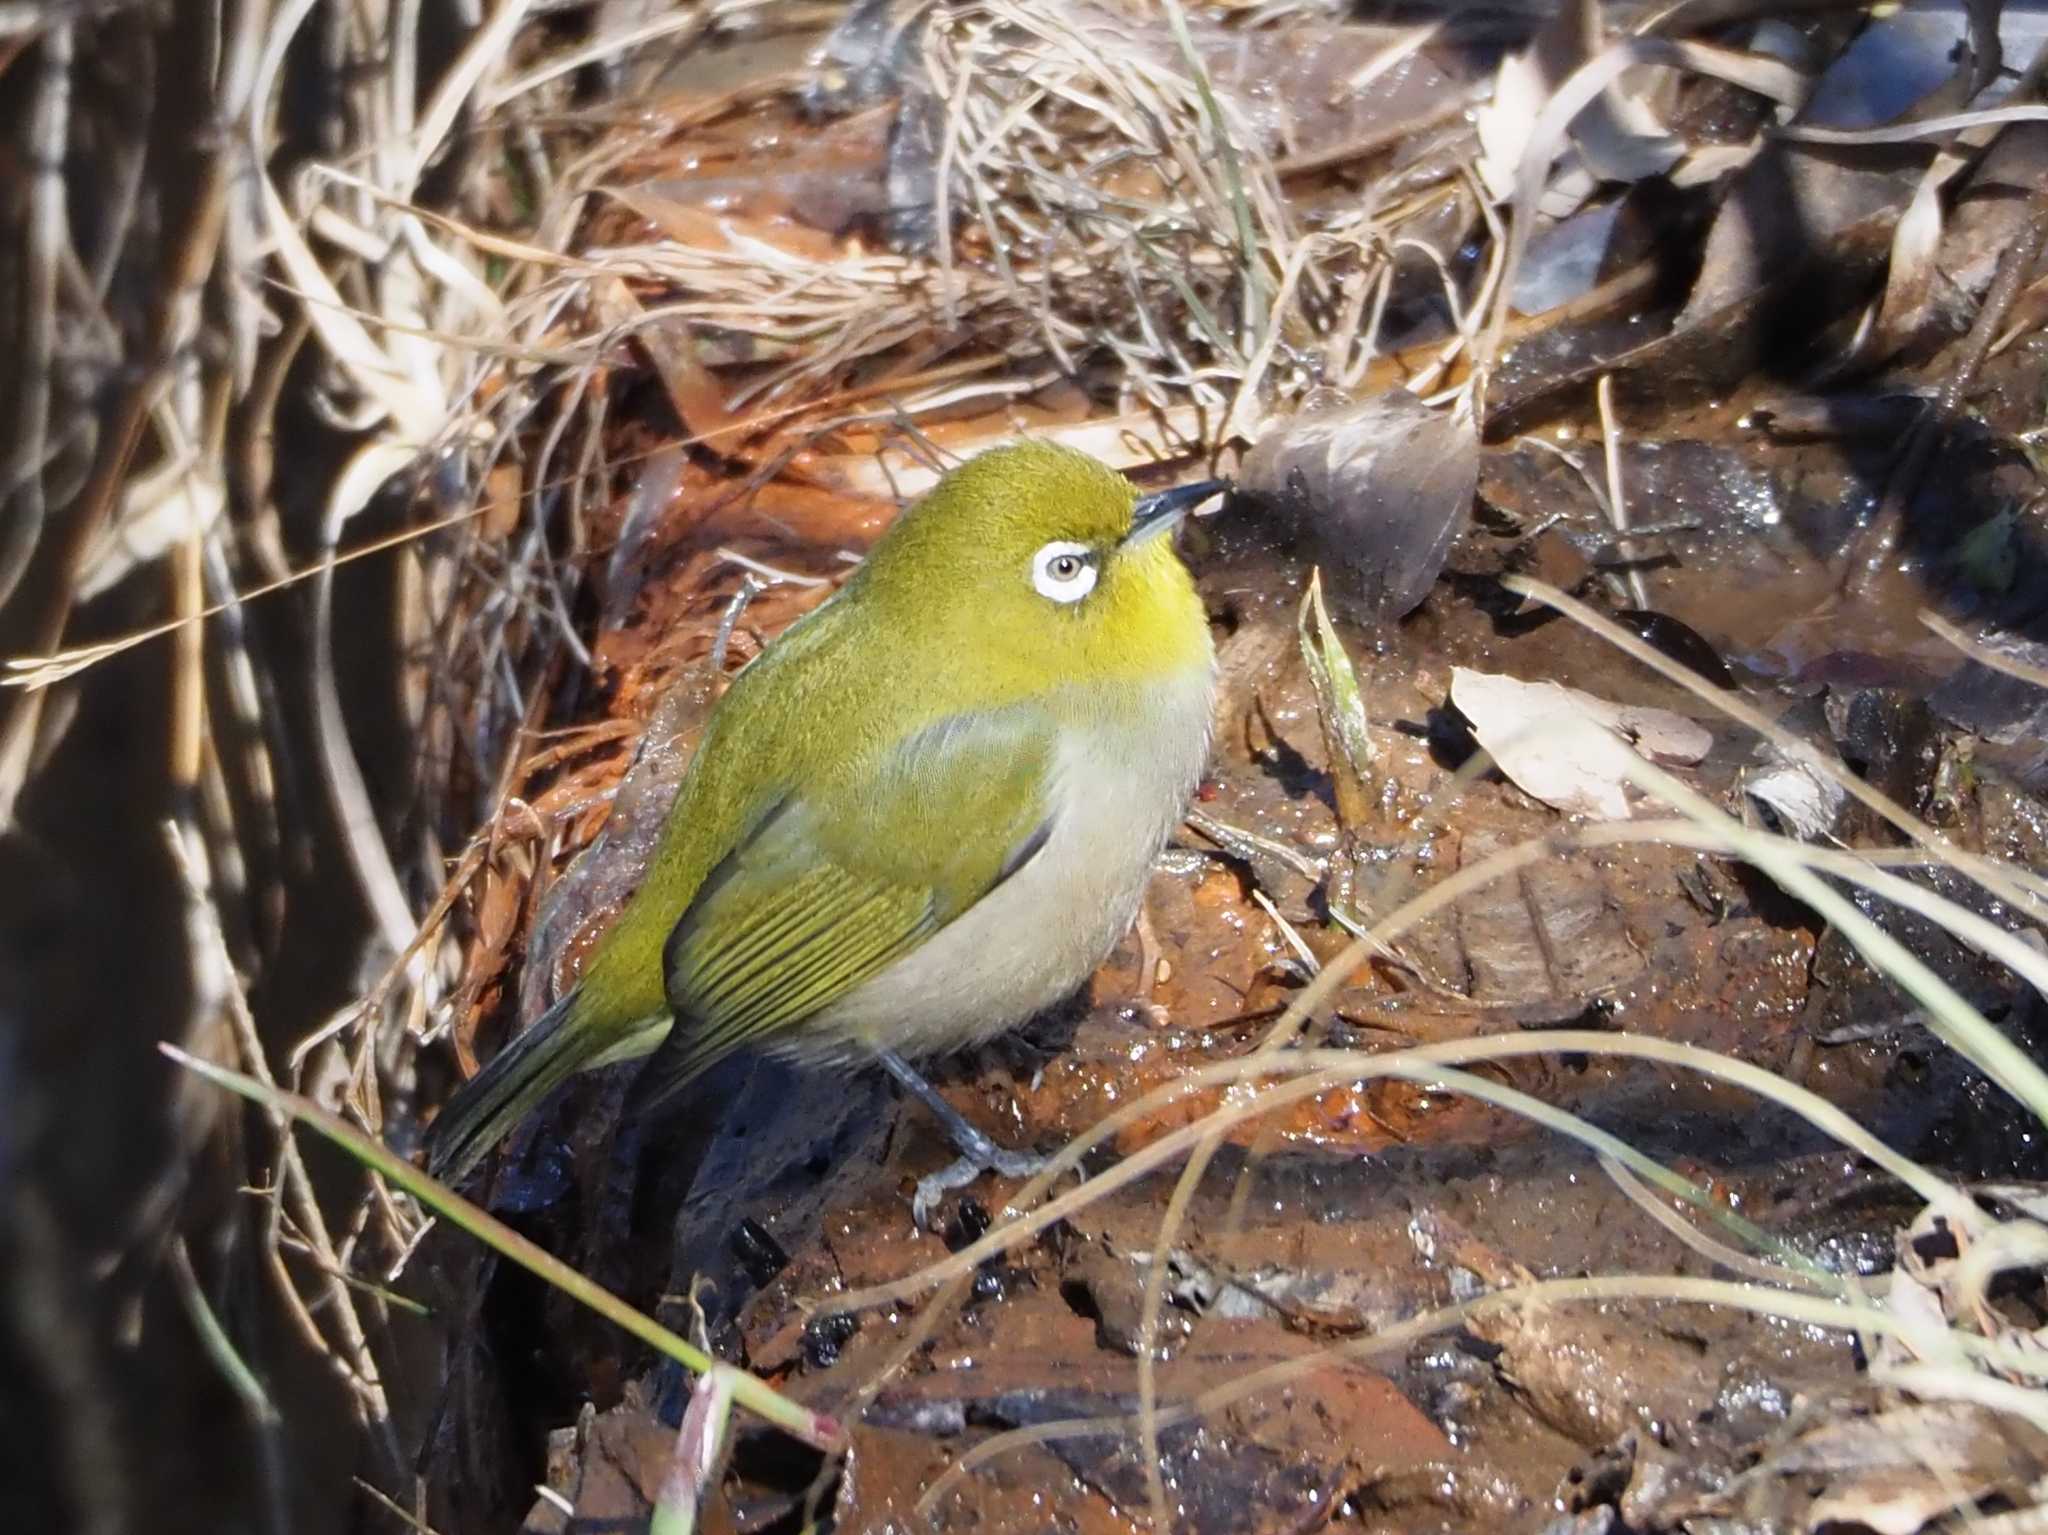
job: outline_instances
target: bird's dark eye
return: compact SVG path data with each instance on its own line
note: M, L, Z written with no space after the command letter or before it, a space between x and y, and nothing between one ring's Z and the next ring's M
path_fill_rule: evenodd
M1083 566L1083 560L1077 555L1067 554L1056 557L1050 564L1049 569L1054 578L1062 582L1074 580L1078 577Z

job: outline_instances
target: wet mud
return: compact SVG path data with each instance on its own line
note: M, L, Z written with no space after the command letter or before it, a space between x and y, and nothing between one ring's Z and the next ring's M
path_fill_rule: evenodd
M1386 1078L1334 1088L1233 1127L1175 1237L1158 1346L1158 1404L1170 1413L1286 1360L1301 1366L1284 1386L1201 1412L1160 1431L1160 1472L1179 1526L1196 1530L1542 1528L1628 1492L1631 1520L1655 1528L1711 1503L1803 1397L1854 1383L1859 1347L1847 1334L1700 1308L1625 1302L1490 1319L1383 1354L1346 1358L1344 1343L1520 1274L1719 1273L1618 1190L1591 1155L1509 1113L1439 1090ZM1149 1505L1132 1415L1145 1282L1176 1168L1141 1179L976 1273L963 1304L840 1315L833 1295L902 1278L946 1254L948 1232L915 1232L906 1194L953 1154L930 1122L878 1079L821 1079L768 1061L736 1063L691 1101L689 1126L653 1143L631 1243L595 1251L593 1231L617 1232L599 1172L623 1079L588 1085L537 1130L499 1198L674 1322L695 1316L722 1351L831 1410L863 1402L844 1479L822 1495L785 1452L742 1442L720 1512L733 1529L776 1529L827 1495L839 1528L1131 1528ZM1502 849L1556 832L1560 817L1495 774L1457 783L1460 743L1446 694L1453 665L1556 680L1616 701L1680 711L1715 733L1690 782L1732 804L1754 746L1707 707L1566 622L1530 622L1496 576L1578 562L1580 586L1597 590L1601 540L1558 459L1512 446L1486 451L1481 494L1501 522L1466 533L1447 576L1406 623L1342 628L1369 700L1379 814L1363 839L1343 829L1293 616L1306 568L1229 515L1192 539L1227 678L1216 752L1191 820L1151 884L1145 920L1064 1013L940 1074L950 1099L1005 1144L1051 1149L1193 1068L1248 1055L1320 961L1343 949L1322 870L1356 858L1355 909L1368 916ZM1970 1176L2039 1172L2038 1137L1927 1035L1909 1003L1812 915L1744 866L1681 849L1639 845L1548 858L1426 920L1344 984L1310 1038L1369 1051L1548 1026L1625 1030L1724 1051L1814 1088L1900 1148ZM1927 704L1957 665L1913 623L1924 586L1807 652L1801 626L1829 599L1813 478L1829 473L1727 420L1713 437L1694 419L1684 439L1637 444L1630 463L1684 528L1649 577L1667 648L1717 657L1748 697L1788 716L1812 703L1863 772L1973 846L2038 861L2041 807L2010 779L1949 771L1967 744ZM1790 1114L1714 1081L1653 1064L1587 1056L1521 1056L1482 1070L1591 1119L1839 1272L1882 1274L1912 1204ZM681 1385L554 1300L491 1296L520 1282L497 1275L461 1364L540 1421L584 1395L604 1405L554 1432L549 1483L587 1518L642 1516L669 1459ZM576 866L551 892L537 934L564 957L525 976L565 973L625 889L709 694L707 626L737 586L689 530L601 654L617 716L651 721L601 834L611 853ZM2039 1005L2004 972L1926 922L1863 903L1995 1019L2032 1038ZM1220 1105L1219 1089L1195 1093L1128 1126L1088 1165L1101 1168ZM1119 1428L1019 1445L939 1485L966 1452L997 1434L1076 1419L1125 1419ZM744 655L817 597L772 587L733 631ZM1015 1190L987 1179L946 1208L955 1247ZM615 775L631 737L592 747L590 781ZM779 545L776 559L830 572L834 551ZM505 1371L509 1328L536 1359ZM929 1326L907 1364L893 1358L910 1328ZM553 778L566 797L586 771L569 762ZM526 1527L562 1530L540 1504Z
M846 1312L834 1297L903 1279L981 1236L1017 1185L989 1178L947 1204L937 1232L912 1227L908 1191L953 1152L874 1072L848 1080L750 1060L722 1070L645 1147L634 1206L620 1211L605 1169L624 1072L574 1085L509 1152L489 1192L529 1232L810 1404L850 1415L853 1452L836 1474L764 1434L743 1435L707 1521L730 1531L795 1530L827 1508L835 1530L1135 1529L1148 1519L1155 1471L1177 1530L1665 1529L1707 1518L1744 1530L1804 1518L1826 1491L1759 1447L1806 1442L1805 1403L1852 1400L1867 1360L1849 1333L1727 1309L1625 1301L1490 1313L1382 1351L1361 1339L1518 1279L1628 1273L1729 1277L1575 1143L1443 1087L1378 1077L1243 1117L1227 1132L1166 1252L1157 1245L1179 1162L1090 1204L975 1271L963 1294ZM1478 454L1477 499L1440 576L1405 617L1334 603L1368 712L1370 812L1348 818L1297 623L1316 540L1247 497L1187 533L1223 669L1216 749L1191 817L1152 881L1143 921L1067 1009L938 1074L949 1099L1005 1145L1051 1150L1191 1070L1248 1056L1349 933L1445 878L1568 824L1498 771L1461 775L1473 738L1449 697L1456 667L1545 681L1696 722L1712 746L1679 776L1720 806L1775 827L1747 786L1766 764L1754 737L1702 701L1501 584L1525 573L1575 593L1843 762L1961 845L2038 869L2048 853L2029 698L1963 658L1918 620L1924 607L2048 640L2038 472L2024 447L2048 350L2031 336L1992 360L1898 503L1899 443L1952 359L1958 329L1929 331L1906 366L1818 397L1759 360L1754 329L1788 294L1749 258L1723 271L1714 234L1684 313L1556 322L1510 351ZM1368 1052L1558 1026L1645 1035L1728 1053L1822 1094L1897 1149L1965 1179L2048 1173L2040 1130L1932 1038L1914 1005L1811 911L1735 860L1655 843L1568 849L1567 845L1427 917L1355 970L1305 1037ZM537 894L517 868L471 962L462 1045L477 1052L555 993L636 880L662 809L722 678L827 593L893 511L814 456L771 484L699 453L599 511L591 536L629 562L592 643L592 683L560 706L575 728L522 792L572 846L596 845ZM431 1457L440 1484L505 1501L544 1437L549 1489L524 1515L535 1535L645 1518L672 1454L685 1384L553 1296L444 1247L441 1272L471 1318L453 1354L460 1399ZM1727 1084L1658 1064L1588 1053L1508 1057L1479 1071L1616 1135L1836 1274L1883 1276L1918 1204L1795 1116ZM623 199L671 233L717 207L799 239L835 236L876 211L888 150L855 115L766 187L718 163L759 153L758 136ZM1838 281L1864 281L1925 155L1838 171L1801 153ZM2037 995L1932 923L1860 894L1861 908L2031 1051L2048 1031ZM1216 1087L1138 1117L1088 1160L1100 1171L1242 1094ZM1147 1278L1162 1263L1156 1463L1134 1429ZM1616 533L1590 379L1625 374L1618 455L1635 529ZM1959 1447L1957 1465L2038 1465L2041 1443L2003 1428ZM1058 385L1017 394L1002 425L1079 419L1086 403ZM1896 849L1891 829L1853 804L1827 830L1846 847ZM1856 577L1868 524L1891 513L1903 559ZM2019 919L1952 874L1906 872L2007 927ZM962 449L992 427L967 415L929 437ZM797 577L754 591L733 552Z

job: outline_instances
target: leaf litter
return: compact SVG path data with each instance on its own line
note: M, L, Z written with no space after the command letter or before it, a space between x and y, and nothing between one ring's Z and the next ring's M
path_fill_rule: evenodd
M1469 1062L1493 1097L1411 1073L1333 1080L1260 1112L1261 1087L1170 1084L1304 1041L1369 1059L1562 1024L1707 1048L1781 1072L1957 1183L2041 1179L2040 1124L1942 1046L1890 972L1722 841L1600 838L1570 817L1668 823L1637 764L1824 853L1895 862L1917 847L1839 783L1848 774L2031 891L2048 850L2026 680L1982 667L1918 623L1929 606L1991 654L2028 658L2048 602L2039 556L2042 277L2006 253L2039 218L2038 122L1981 120L1912 144L1811 141L2037 97L2038 27L1995 6L1739 14L1712 7L1417 8L1385 22L1312 6L865 4L844 12L706 4L683 54L631 61L646 94L628 117L549 64L545 28L517 32L475 131L521 186L419 238L493 274L484 347L452 379L352 313L280 200L280 263L320 306L323 364L396 456L437 445L441 510L498 509L432 541L422 821L466 857L417 963L333 1034L356 1118L394 1138L567 978L631 887L702 716L732 671L833 588L894 511L956 458L1019 434L1073 440L1150 484L1228 471L1243 494L1187 534L1226 678L1215 762L1134 936L1065 1012L950 1077L948 1095L1008 1143L1055 1145L1160 1092L1112 1141L1119 1156L1199 1128L1207 1174L1173 1202L1155 1177L1107 1193L934 1297L840 1316L833 1297L895 1281L979 1237L1017 1189L977 1188L940 1236L909 1231L900 1188L944 1153L882 1090L741 1062L698 1105L703 1143L653 1179L621 1245L599 1154L624 1081L578 1083L509 1148L487 1191L543 1240L657 1310L698 1289L712 1346L856 1425L842 1472L745 1436L666 1501L750 1529L824 1505L843 1530L933 1520L1242 1530L1439 1523L1936 1527L2038 1498L2038 1427L1989 1388L2040 1386L1944 1355L1947 1334L2033 1347L2041 1254L1957 1282L1968 1238L1999 1251L2039 1213L1989 1214L1948 1259L1917 1256L1933 1206L1868 1173L1801 1113L1669 1063L1583 1050ZM440 1529L529 1510L529 1528L650 1513L671 1468L678 1383L550 1296L467 1260L396 1196L364 1251L445 1283L466 1318L424 1476ZM1550 1275L1716 1276L1715 1252L1671 1227L1740 1216L1910 1318L1931 1351L1871 1355L1852 1330L1668 1300L1509 1308L1450 1323L1370 1363L1331 1348ZM1981 946L1850 881L1859 909L2028 1048L2039 1048L2039 996ZM1770 741L1522 595L1523 574L1564 586L1762 713ZM1609 1130L1708 1194L1652 1219L1581 1143L1540 1129L1514 1093ZM2040 911L1924 857L1898 878L2006 932L2032 933ZM1461 876L1471 887L1383 939L1357 939ZM138 500L129 558L150 558L161 506ZM1232 1401L1231 1383L1285 1367L1292 1390ZM377 299L400 322L419 306L394 273ZM946 1468L1002 1431L1018 1437L962 1475ZM421 167L398 155L386 192L411 199Z
M1571 551L1580 590L1645 605L1757 694L1816 673L1837 719L1863 694L1910 692L1921 655L1844 624L1849 654L1784 649L1783 623L1826 601L1826 541L1795 498L1869 480L1853 437L1782 447L1741 427L1771 397L1754 337L1802 265L1883 276L1885 247L1858 245L1948 186L1773 142L1800 102L1767 95L1745 141L1686 136L1702 114L1742 133L1743 88L1647 65L1615 74L1528 216L1558 222L1611 206L1602 246L1636 262L1669 259L1653 234L1627 252L1627 200L1660 184L1694 200L1703 263L1666 336L1547 359L1528 393L1524 348L1573 338L1580 294L1523 317L1493 379L1466 378L1501 268L1406 259L1401 225L1454 208L1486 249L1474 182L1418 169L1395 201L1402 139L1291 176L1381 125L1291 120L1241 93L1264 30L1145 11L1050 14L993 6L909 22L870 57L843 26L827 53L849 84L808 98L812 114L882 113L879 157L856 162L887 194L825 211L797 181L772 245L745 234L775 284L735 305L730 261L692 266L733 239L759 177L615 195L649 213L653 194L705 208L651 245L604 237L603 260L642 272L631 328L688 325L699 361L655 362L687 428L709 433L724 464L757 466L740 498L725 502L694 454L671 497L714 518L650 540L738 539L750 558L831 578L776 506L773 474L880 501L918 490L945 458L1024 431L1062 434L1138 471L1244 449L1239 503L1194 534L1198 570L1226 629L1226 736L1203 796L1204 816L1335 871L1341 852L1422 883L1545 832L1552 810L1617 819L1654 813L1588 738L1682 767L1708 792L1760 801L1812 837L1828 833L1697 704L1627 671L1573 630L1504 622L1487 584L1549 542ZM898 1347L871 1317L828 1357L811 1350L819 1297L908 1271L935 1239L895 1232L894 1185L932 1150L906 1127L863 1192L842 1177L836 1215L699 1183L671 1240L674 1289L730 1242L743 1198L789 1262L746 1302L720 1297L726 1346L836 1403L851 1388L876 1439L838 1494L842 1519L881 1520L914 1492L920 1439L1126 1415L1136 1404L1109 1354L1167 1348L1152 1398L1165 1406L1204 1390L1175 1360L1202 1337L1240 1374L1258 1366L1230 1328L1293 1329L1366 1273L1384 1292L1344 1326L1385 1324L1432 1302L1403 1230L1375 1238L1371 1212L1410 1203L1487 1222L1502 1250L1548 1270L1643 1266L1643 1231L1556 1184L1565 1156L1508 1113L1387 1079L1245 1125L1189 1210L1175 1266L1228 1285L1231 1249L1293 1248L1244 1322L1208 1317L1214 1297L1168 1285L1175 1325L1148 1341L1129 1286L1156 1269L1153 1199L1142 1184L976 1275L965 1312L925 1313L927 1362L891 1384L874 1373ZM1377 1380L1395 1389L1365 1427L1162 1429L1160 1490L1109 1439L1053 1440L979 1488L1055 1489L1084 1524L1171 1495L1173 1517L1199 1528L1259 1528L1333 1508L1396 1528L1423 1509L1530 1519L1574 1470L1609 1479L1628 1519L1651 1527L1713 1491L1713 1474L1671 1471L1685 1443L1728 1468L1846 1361L1837 1342L1719 1326L1661 1311L1591 1319L1562 1308L1530 1318L1538 1344L1493 1325L1474 1334L1502 1352L1484 1369L1419 1354ZM1816 927L1735 877L1740 866L1649 844L1575 858L1472 896L1338 989L1326 1028L1365 1050L1586 1015L1803 1070L1909 1144L1960 1134L1897 1077L1910 1046L1813 1047L1802 1023L1815 1004ZM1228 842L1155 882L1152 952L1115 956L1051 1057L1028 1050L952 1091L1015 1141L1076 1133L1112 1105L1247 1049L1247 1025L1288 1002L1297 944L1328 960L1343 944L1315 885L1272 886ZM1709 1169L1724 1200L1755 1209L1793 1164L1820 1169L1797 1124L1717 1141L1720 1096L1632 1066L1502 1066L1512 1082L1621 1120L1636 1141ZM1490 468L1528 456L1533 410L1567 457L1597 372L1681 384L1662 412L1625 388L1622 460L1581 459L1584 497L1487 498ZM646 588L602 653L622 699L665 695L692 609L706 626L735 588L684 554L662 618ZM1467 166L1520 168L1541 151L1487 128L1513 85L1541 105L1625 26L1590 9L1551 74L1522 70L1534 38L1457 88L1496 101ZM1732 213L1773 161L1789 171L1807 246L1767 251ZM1938 233L1892 248L1895 274L1879 336L1925 335ZM1397 55L1441 71L1445 29L1395 36L1297 16L1269 36ZM630 856L561 893L549 933L588 926L631 885ZM1402 1399L1443 1432L1403 1453L1434 1480L1337 1450L1383 1439ZM1481 777L1438 804L1460 750L1450 708L1535 806ZM1840 99L1827 53L1864 33L1811 22L1791 70ZM1303 647L1283 642L1318 565L1332 597ZM1195 1096L1118 1140L1126 1152L1222 1102ZM667 747L636 769L648 818L680 763ZM1554 1190L1504 1228L1486 1186ZM1824 1203L1799 1215L1850 1248L1874 1211L1835 1222ZM1559 787L1505 743L1519 733L1577 776ZM1706 473L1674 486L1657 466L1693 446ZM1372 1152L1371 1163L1297 1162L1286 1147ZM1368 216L1320 211L1364 173ZM1841 750L1826 713L1798 722L1813 750ZM1525 729L1569 714L1594 722L1593 738ZM1309 1260L1296 1211L1312 1212L1328 1255ZM1918 748L1880 737L1858 772ZM1168 1025L1132 1033L1141 990ZM1618 525L1610 494L1626 482L1637 526ZM1677 1426L1719 1421L1712 1455ZM772 636L789 606L740 619ZM1995 1492L1972 1483L1927 1517ZM1106 130L1122 148L1088 158L1088 135ZM1645 1407L1652 1378L1684 1405ZM606 839L645 837L615 812ZM1594 1461L1627 1442L1627 1472Z

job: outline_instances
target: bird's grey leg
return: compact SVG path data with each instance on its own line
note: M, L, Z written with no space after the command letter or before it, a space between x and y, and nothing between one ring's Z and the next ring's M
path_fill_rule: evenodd
M954 1163L920 1180L912 1200L913 1218L920 1229L932 1230L930 1218L938 1201L949 1191L967 1186L987 1171L1013 1178L1027 1178L1042 1170L1049 1158L1037 1154L1004 1149L969 1122L895 1051L879 1052L881 1065L938 1120L961 1155Z

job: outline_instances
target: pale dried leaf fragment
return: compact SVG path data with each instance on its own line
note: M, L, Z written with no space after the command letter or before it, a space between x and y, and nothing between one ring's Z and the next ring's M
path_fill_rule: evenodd
M1767 740L1756 749L1756 765L1745 772L1739 781L1743 796L1768 810L1786 833L1804 841L1816 841L1829 835L1847 801L1847 791L1814 758L1823 749L1813 742L1799 742L1800 749L1789 750Z
M1814 1481L1825 1486L1803 1512L1800 1529L1867 1528L1883 1535L1909 1535L1950 1511L1971 1509L1983 1497L2018 1490L2024 1481L2026 1456L1995 1412L1972 1404L1944 1402L1897 1406L1872 1414L1830 1416L1769 1455L1741 1479L1744 1487L1775 1481Z
M1936 296L1936 264L1944 229L1943 188L1964 162L1951 152L1944 152L1923 175L1893 234L1887 281L1876 323L1877 355L1890 356L1926 323Z
M1497 201L1505 202L1514 195L1516 175L1524 158L1537 117L1550 94L1543 70L1531 51L1510 53L1501 60L1490 100L1474 111L1474 123L1481 150L1475 166L1486 188Z
M1632 816L1627 786L1637 755L1664 766L1697 763L1712 746L1712 734L1696 722L1666 709L1615 704L1553 682L1533 682L1454 667L1450 699L1472 726L1474 737L1518 788L1561 812L1618 821Z
M1474 114L1482 152L1475 167L1492 197L1503 203L1515 195L1518 172L1538 135L1538 120L1565 80L1603 52L1605 29L1600 7L1589 0L1577 0L1558 8L1526 49L1502 59L1492 99ZM1551 217L1567 217L1597 181L1632 182L1667 173L1688 152L1687 142L1671 133L1659 109L1659 98L1669 101L1675 82L1666 70L1643 64L1617 72L1565 125L1578 162L1576 175L1563 177L1547 189L1542 206Z
M215 467L198 461L196 456L179 456L131 478L123 494L120 512L95 538L81 566L76 585L77 600L86 601L114 587L136 569L156 564L182 539L205 535L216 526L226 506L226 485Z

